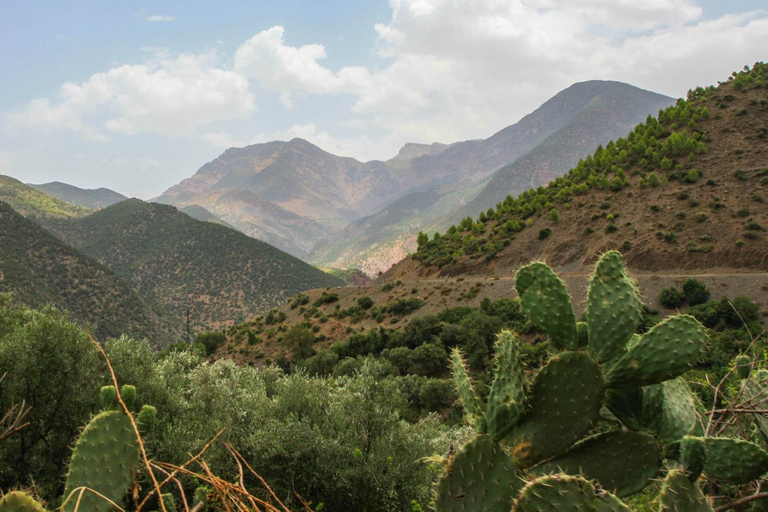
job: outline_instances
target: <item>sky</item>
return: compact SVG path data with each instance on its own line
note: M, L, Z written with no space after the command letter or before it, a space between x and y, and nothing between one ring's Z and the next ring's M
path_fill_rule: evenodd
M516 121L571 84L592 79L617 80L677 98L689 89L727 79L732 71L768 58L768 4L763 0L319 0L186 0L111 2L100 0L0 0L0 172L28 183L61 181L85 188L107 187L129 196L150 199L187 177L228 148L301 137L332 153L367 160L392 158L406 142L433 143L485 138Z

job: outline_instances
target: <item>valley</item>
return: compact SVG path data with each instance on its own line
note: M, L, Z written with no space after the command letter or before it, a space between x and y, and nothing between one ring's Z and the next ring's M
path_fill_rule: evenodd
M0 425L0 512L68 506L67 494L92 486L99 494L81 494L78 503L104 512L118 502L127 510L288 510L537 511L565 508L594 511L724 510L764 500L760 490L768 474L768 425L764 422L768 380L768 66L759 62L712 86L694 88L678 101L614 81L579 82L490 138L446 144L408 144L391 160L365 162L333 155L300 138L232 148L151 202L55 182L34 186L0 175ZM91 473L95 467L120 481L108 487Z

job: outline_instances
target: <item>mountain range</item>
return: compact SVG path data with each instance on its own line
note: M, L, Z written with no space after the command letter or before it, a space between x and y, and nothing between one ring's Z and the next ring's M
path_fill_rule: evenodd
M265 241L319 266L335 268L359 268L371 275L386 269L414 249L416 233L438 229L468 211L474 214L498 201L494 191L503 186L504 194L522 191L524 186L538 186L563 173L598 144L627 133L638 121L672 103L673 99L618 82L590 81L571 86L519 121L488 138L449 144L406 144L395 157L387 161L360 162L355 159L335 156L301 139L231 149L155 199L182 208L197 204L246 234Z

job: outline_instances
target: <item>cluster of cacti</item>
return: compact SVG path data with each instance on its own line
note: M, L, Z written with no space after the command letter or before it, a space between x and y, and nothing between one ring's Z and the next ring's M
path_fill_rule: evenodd
M113 509L111 502L119 505L133 482L138 468L139 458L139 449L137 436L129 417L118 405L117 392L113 386L106 386L101 389L101 399L103 411L91 419L77 440L68 469L61 508L62 512L106 512ZM0 512L43 511L43 506L22 491L8 493L0 499ZM151 428L156 416L155 408L145 404L136 418L136 424L142 433ZM127 408L132 410L137 392L134 386L124 385L121 391L121 396Z
M522 306L531 321L547 334L551 345L559 351L533 378L529 387L517 351L518 337L506 331L499 335L496 350L495 374L484 409L478 399L459 351L451 355L458 392L468 420L479 435L455 456L437 488L436 510L509 510L514 502L518 510L544 510L537 503L549 502L581 510L617 510L626 508L602 488L622 497L642 490L660 471L663 445L669 453L685 435L697 434L696 399L684 381L678 378L701 358L707 338L706 329L693 317L682 315L672 316L641 335L636 333L642 318L642 303L638 288L624 270L621 254L613 250L600 257L589 285L585 321L578 322L564 283L546 264L536 262L519 269L515 279ZM618 429L586 437L600 418L619 425ZM526 483L524 476L553 474L560 474ZM553 492L565 498L546 497Z

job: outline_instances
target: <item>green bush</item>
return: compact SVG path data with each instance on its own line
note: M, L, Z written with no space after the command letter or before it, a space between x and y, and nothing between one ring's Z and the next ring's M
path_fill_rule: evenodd
M710 293L706 286L700 281L693 278L689 278L683 283L682 290L686 301L692 306L704 303L708 301L710 296Z
M357 303L362 309L367 310L371 308L373 306L374 302L369 296L365 296L357 299Z
M660 304L664 307L668 309L674 309L679 307L684 302L685 298L682 292L678 288L674 287L664 287L661 291L659 297Z
M217 331L199 333L195 338L195 344L201 343L205 348L206 355L210 355L214 353L218 347L226 340L226 336L223 332Z

